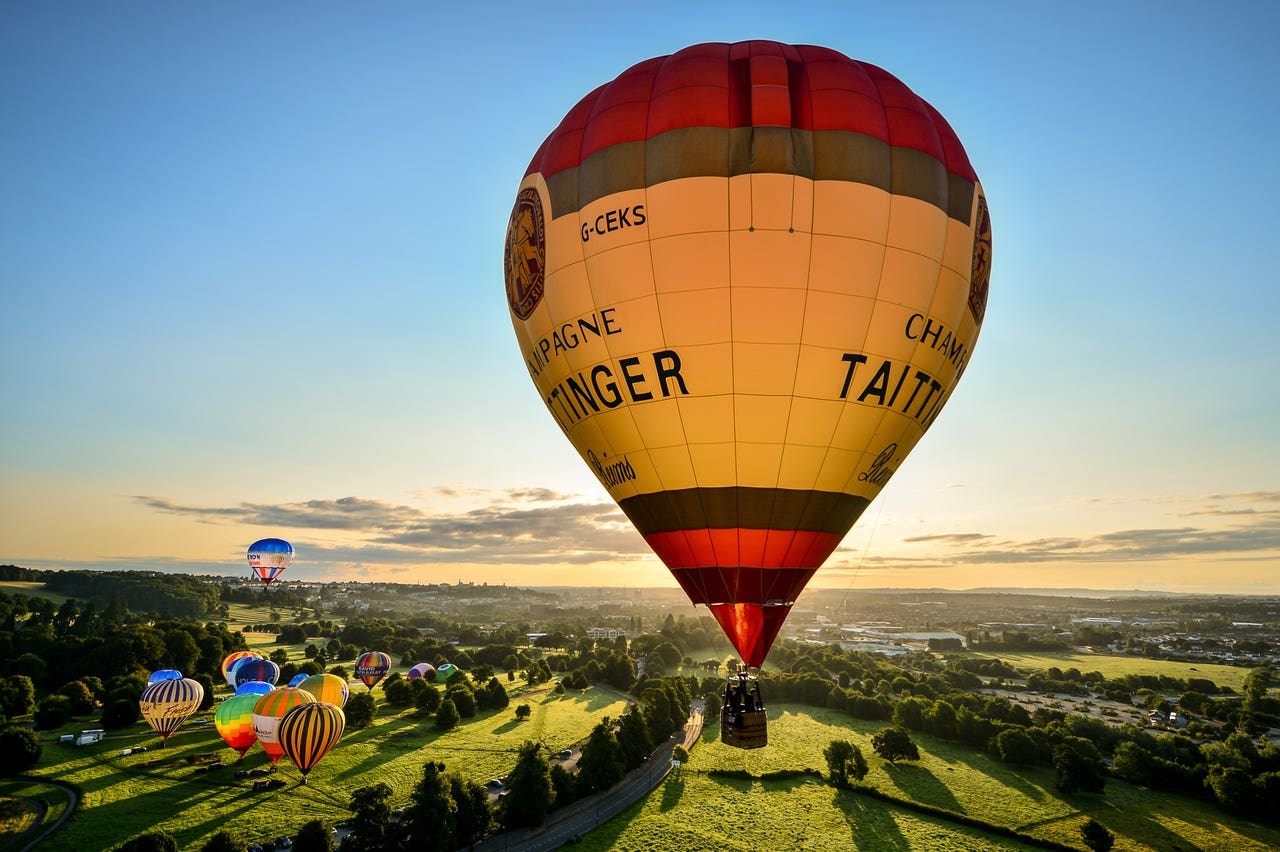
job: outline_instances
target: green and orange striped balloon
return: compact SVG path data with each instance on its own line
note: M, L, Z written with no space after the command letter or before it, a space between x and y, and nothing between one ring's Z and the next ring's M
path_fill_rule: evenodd
M252 724L256 737L275 764L285 754L279 743L278 733L282 719L291 709L302 704L312 703L316 700L309 692L293 687L282 687L273 690L259 697L252 711Z
M139 700L140 713L157 734L166 741L173 732L177 730L186 719L196 712L204 698L204 687L194 679L183 678L160 681L149 685L142 693Z
M279 743L284 752L302 773L304 785L308 773L332 748L339 740L345 728L345 716L341 708L331 703L315 702L301 704L288 712L281 721L278 732Z
M505 273L509 310L526 366L550 413L592 470L694 602L708 605L748 665L760 666L796 597L938 416L969 361L986 309L991 253L990 221L982 188L957 136L938 112L888 72L826 48L754 41L698 45L637 64L579 101L538 149L520 185L505 240Z

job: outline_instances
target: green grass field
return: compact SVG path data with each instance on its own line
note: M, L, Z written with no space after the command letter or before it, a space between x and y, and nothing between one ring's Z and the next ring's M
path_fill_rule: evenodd
M0 590L10 595L21 594L31 597L38 597L46 599L60 605L70 598L63 595L46 590L44 582L14 581L0 581Z
M479 783L511 771L517 747L526 739L541 739L556 751L585 738L603 715L617 716L626 708L623 699L597 688L558 698L546 688L527 693L521 688L512 691L512 709L481 714L448 733L439 733L430 722L382 706L373 728L347 732L337 746L311 771L306 787L296 783L301 776L285 757L276 774L290 783L275 791L252 793L252 778L235 780L234 771L271 765L268 756L255 744L242 761L222 742L212 725L186 726L164 746L144 725L136 725L97 745L80 747L47 742L36 775L79 785L85 795L73 820L40 849L69 851L104 848L104 842L116 843L154 827L176 836L182 849L197 848L213 833L227 827L254 841L295 832L304 822L319 817L335 822L347 819L350 796L355 789L381 780L393 788L395 805L405 803L427 760L439 761ZM534 712L528 721L517 722L514 717L515 704L530 703ZM227 764L221 769L196 774L195 765L217 760ZM121 749L146 744L144 754L120 756Z
M994 656L1021 670L1028 672L1055 667L1065 670L1073 667L1084 673L1097 671L1107 678L1115 678L1127 675L1163 675L1182 679L1195 678L1206 678L1221 686L1228 686L1237 692L1242 691L1244 680L1253 669L1219 664L1193 663L1148 659L1140 657L1097 655L1074 652L1055 652L1023 653L1001 652L997 654L978 653L974 656Z
M744 769L755 775L778 769L826 768L821 752L832 739L847 739L861 748L871 767L865 783L891 795L950 810L1039 838L1082 848L1078 827L1092 816L1116 833L1116 852L1199 850L1206 852L1239 852L1280 848L1280 830L1230 818L1210 804L1109 780L1104 794L1059 795L1048 768L1015 769L960 745L915 735L923 759L893 766L874 755L869 737L884 724L854 720L838 712L778 704L770 709L770 746L756 751L741 751L721 745L711 724L680 774L623 815L585 839L582 847L595 850L667 848L690 849L912 849L947 850L1027 848L1006 839L915 813L848 791L838 791L812 778L760 781L713 778L705 773L712 769Z

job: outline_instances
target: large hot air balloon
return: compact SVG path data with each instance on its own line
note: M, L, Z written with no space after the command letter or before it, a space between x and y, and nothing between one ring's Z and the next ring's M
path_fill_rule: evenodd
M140 697L139 704L141 714L164 742L188 718L197 711L204 697L204 689L199 682L186 678L171 678L154 682L145 688Z
M221 669L225 679L230 687L234 690L235 684L233 670L237 663L244 659L253 658L262 658L261 654L255 651L236 651L227 655L222 662Z
M364 684L371 691L374 686L384 678L391 668L392 661L389 655L383 652L367 652L357 659L355 669L355 674Z
M344 708L349 696L349 686L346 680L333 674L327 673L321 673L309 677L301 682L297 687L308 692L319 702L327 702Z
M257 540L248 548L247 559L249 565L266 587L290 566L294 553L292 545L283 539L275 538Z
M245 752L257 741L252 718L255 706L262 696L257 694L241 694L223 700L216 709L214 716L215 727L228 746L235 750L242 758Z
M252 722L256 737L275 764L284 753L279 743L278 732L283 717L296 706L314 702L314 697L304 690L283 686L260 697L253 709Z
M245 658L235 663L232 670L233 686L238 689L241 684L252 681L260 681L274 685L278 680L280 673L280 668L275 662L264 658Z
M555 422L695 603L708 605L748 667L759 667L800 591L937 418L969 361L986 310L992 234L984 192L955 133L938 112L889 73L826 48L752 41L698 45L635 65L579 102L540 146L520 184L505 239L505 279L510 314L526 366Z
M316 702L302 704L288 711L279 724L277 735L280 747L302 772L304 785L308 773L315 765L339 740L345 727L345 715L340 707L329 703Z

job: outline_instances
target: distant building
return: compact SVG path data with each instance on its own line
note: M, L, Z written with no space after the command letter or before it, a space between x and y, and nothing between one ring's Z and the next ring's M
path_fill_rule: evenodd
M614 627L592 627L587 629L587 636L593 640L614 639L625 635L625 630Z

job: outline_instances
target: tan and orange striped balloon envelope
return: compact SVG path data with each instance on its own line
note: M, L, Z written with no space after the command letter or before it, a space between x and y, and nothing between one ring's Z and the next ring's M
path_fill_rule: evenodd
M990 219L981 186L957 137L940 114L889 73L826 48L753 41L697 45L632 67L579 102L538 149L520 186L505 238L505 279L510 312L527 369L555 421L694 602L708 605L748 665L760 666L795 598L940 413L970 358L985 312L991 257Z

